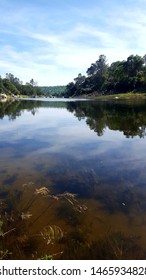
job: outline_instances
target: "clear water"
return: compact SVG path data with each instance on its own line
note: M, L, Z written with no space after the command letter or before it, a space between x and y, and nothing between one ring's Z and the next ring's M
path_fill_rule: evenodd
M5 103L0 104L0 242L1 259L38 259L42 258L65 259L145 259L146 255L146 171L146 137L146 102L137 103L114 101L67 100L63 99L39 100L17 100L11 104Z

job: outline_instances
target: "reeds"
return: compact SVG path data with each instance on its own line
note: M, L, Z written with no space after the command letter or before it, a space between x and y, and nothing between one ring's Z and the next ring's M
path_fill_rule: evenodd
M34 184L32 182L29 184L24 184L21 192L21 196L19 198L19 203L14 205L11 213L7 213L7 219L5 220L15 223L15 227L11 228L6 222L4 227L8 228L3 234L2 228L2 224L0 224L0 231L2 234L7 235L14 231L14 235L10 236L10 239L6 240L8 245L4 244L2 251L3 251L2 258L6 256L9 251L9 245L17 240L16 246L22 256L25 253L20 251L26 246L28 246L29 240L33 242L39 242L43 245L42 253L46 252L46 245L52 245L64 238L64 230L57 224L53 224L47 220L47 225L43 226L36 232L32 229L36 229L38 227L33 227L55 203L63 201L69 205L75 212L81 213L87 210L87 206L80 203L77 198L77 194L72 193L70 192L66 192L57 194L51 193L50 189L44 186L40 187L34 188ZM32 205L37 202L40 208L36 208ZM30 193L30 198L26 198ZM35 215L35 209L38 209ZM43 199L45 199L45 203L43 203ZM37 223L40 225L42 222ZM28 223L27 220L31 220ZM26 200L24 204L24 199ZM61 255L63 252L61 250ZM41 200L41 203L38 202ZM44 221L44 218L41 220Z

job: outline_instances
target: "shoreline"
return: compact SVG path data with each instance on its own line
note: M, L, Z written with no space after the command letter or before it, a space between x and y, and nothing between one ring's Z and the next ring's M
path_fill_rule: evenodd
M129 92L131 93L122 93L118 94L104 95L100 95L94 94L89 96L89 95L73 96L69 98L76 98L80 99L82 98L91 99L98 100L96 99L103 100L125 100L123 99L130 100L145 100L146 98L146 93L133 93Z

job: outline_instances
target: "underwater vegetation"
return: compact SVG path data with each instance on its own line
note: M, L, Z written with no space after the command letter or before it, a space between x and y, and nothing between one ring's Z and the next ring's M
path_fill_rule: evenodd
M91 260L113 260L144 259L146 256L146 251L143 251L140 246L138 246L136 242L138 238L137 236L131 237L133 236L125 236L125 234L121 232L106 232L105 235L92 242L89 242L88 238L85 237L84 232L78 231L80 232L75 232L69 235L67 240L66 241L66 246L64 251L61 257L61 259L75 259L82 260L80 259Z
M49 214L51 218L51 209L57 204L61 202L72 207L73 211L80 214L88 209L88 208L77 201L76 196L78 195L71 193L67 192L58 194L59 195L51 193L50 189L46 187L35 188L34 184L32 182L23 185L18 195L18 190L16 193L16 197L12 196L13 204L10 208L8 204L11 199L12 194L10 193L6 198L2 200L1 204L0 227L0 258L3 259L34 259L44 259L48 256L53 256L49 258L57 257L62 253L62 249L59 244L60 249L59 253L56 248L56 244L61 242L64 237L66 233L63 228L57 223L56 219L50 218L49 220ZM55 246L55 252L53 251Z
M113 192L107 192L103 194L99 191L96 197L96 208L91 211L92 203L88 201L87 205L85 199L81 199L76 193L66 192L58 193L54 193L51 184L47 186L36 186L33 182L29 182L17 190L9 191L5 189L1 192L0 205L0 259L55 259L88 259L86 260L99 259L145 259L146 255L146 249L142 247L140 242L141 236L137 233L134 235L115 228L108 228L101 214L102 212L106 215L115 215L114 204L116 210L124 215L130 212L131 226L134 216L133 203L137 212L139 205L138 200L134 198L134 190L126 189L122 189L122 196L117 191ZM145 224L145 219L140 221Z
M58 226L54 225L50 225L45 227L44 227L41 232L41 234L43 238L47 243L47 245L51 243L53 244L54 242L62 239L64 234L62 229Z

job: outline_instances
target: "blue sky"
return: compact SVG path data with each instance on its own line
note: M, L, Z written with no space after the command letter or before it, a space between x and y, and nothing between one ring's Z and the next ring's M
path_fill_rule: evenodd
M24 82L29 82L31 78L37 81L39 85L63 85L72 81L80 73L85 74L88 67L98 59L99 55L104 54L107 58L109 64L114 61L126 59L130 54L137 54L142 56L146 54L146 0L83 0L26 0L0 0L0 74L3 78L6 73L11 73Z

